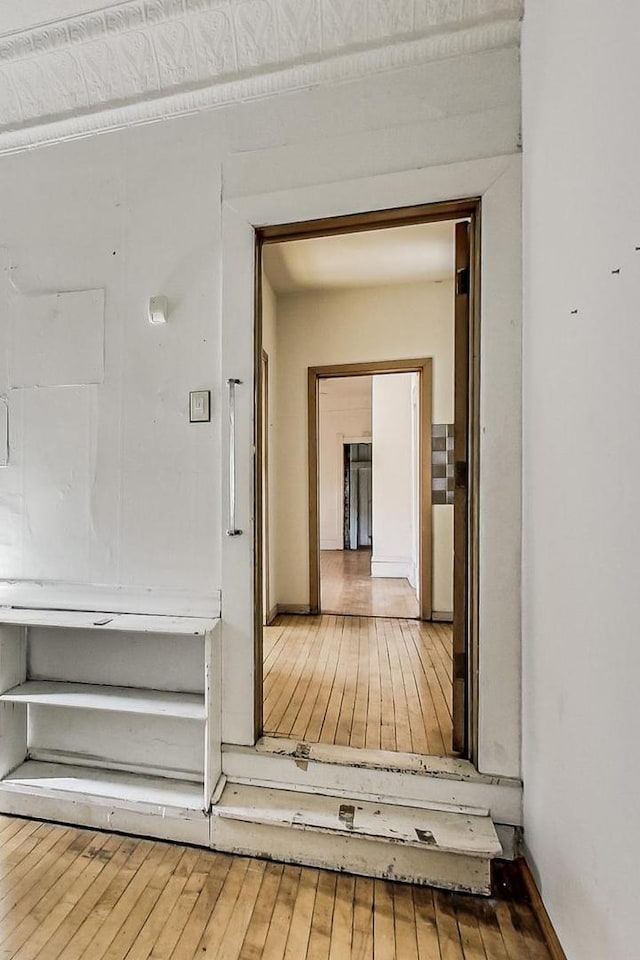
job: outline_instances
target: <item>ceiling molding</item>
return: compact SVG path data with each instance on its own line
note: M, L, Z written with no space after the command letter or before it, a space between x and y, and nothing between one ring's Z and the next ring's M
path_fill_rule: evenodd
M323 82L339 81L419 63L518 43L523 0L130 0L104 9L0 37L0 153L192 112L239 100L265 96Z

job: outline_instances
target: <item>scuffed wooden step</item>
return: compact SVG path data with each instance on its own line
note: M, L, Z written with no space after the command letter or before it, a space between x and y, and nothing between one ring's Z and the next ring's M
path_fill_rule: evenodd
M487 894L490 888L490 861L503 852L490 816L360 801L254 786L228 784L212 813L212 845L219 849L352 872Z

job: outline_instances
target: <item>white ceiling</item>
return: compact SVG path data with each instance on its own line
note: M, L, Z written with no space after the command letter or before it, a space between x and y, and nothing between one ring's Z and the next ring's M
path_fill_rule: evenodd
M439 281L452 278L454 269L454 222L439 222L279 243L267 244L264 249L264 266L266 274L276 293L280 294L315 289L331 289L406 283L420 281Z
M114 6L123 0L0 0L0 35L11 32L27 29L45 23Z
M348 377L333 377L320 380L319 392L321 397L337 397L363 400L369 403L371 402L372 381L372 377L367 375L362 376Z

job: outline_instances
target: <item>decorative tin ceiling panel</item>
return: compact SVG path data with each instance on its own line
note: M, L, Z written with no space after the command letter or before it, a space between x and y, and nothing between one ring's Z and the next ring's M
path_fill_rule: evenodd
M254 95L263 95L310 84L348 78L448 56L518 43L523 0L322 0L131 0L95 12L0 36L0 151L12 149L166 115L175 115ZM86 119L109 108L110 118ZM39 135L33 128L47 124ZM57 131L50 125L65 122Z

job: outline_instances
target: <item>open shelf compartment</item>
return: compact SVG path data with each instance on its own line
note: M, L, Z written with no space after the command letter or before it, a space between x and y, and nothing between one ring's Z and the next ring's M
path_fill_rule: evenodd
M220 732L220 621L214 619L48 610L0 608L0 800L18 794L69 802L112 806L164 817L163 810L207 812L221 771Z

